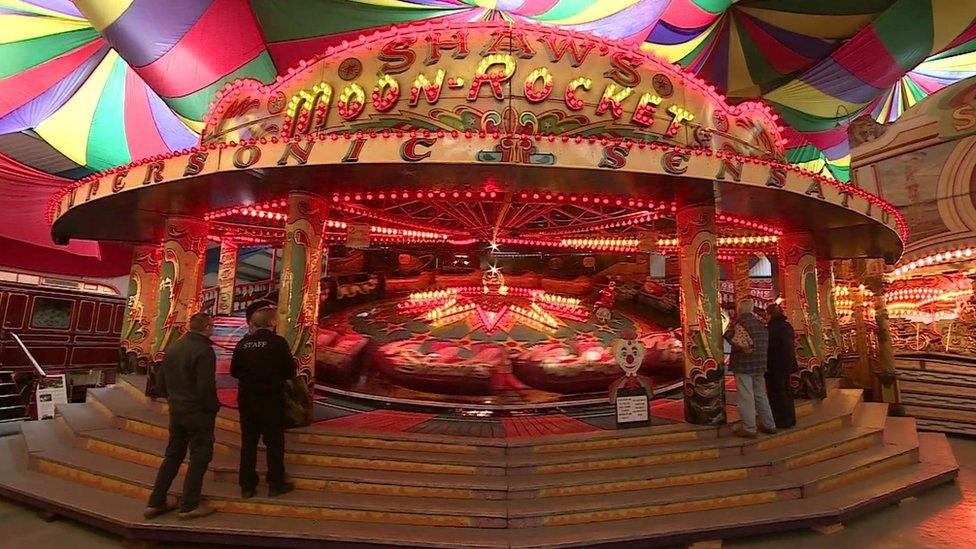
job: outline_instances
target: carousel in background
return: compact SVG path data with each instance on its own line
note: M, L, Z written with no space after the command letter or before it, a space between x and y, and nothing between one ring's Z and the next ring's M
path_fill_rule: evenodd
M903 404L888 324L900 322L885 306L886 271L901 258L912 227L882 189L861 175L849 183L820 160L798 159L788 147L797 127L784 127L771 106L724 92L639 43L503 18L463 19L453 16L407 23L321 45L276 77L219 80L193 146L110 167L64 187L50 200L47 215L53 241L127 242L134 248L120 333L124 366L147 375L120 375L115 386L92 390L85 404L56 407L63 417L26 426L13 442L0 439L0 491L141 539L310 546L324 542L410 546L557 547L637 543L680 544L811 526L827 528L955 478L958 468L944 435L917 432L913 418L888 417L889 406ZM154 375L171 344L200 310L214 313L219 354L216 447L204 495L221 512L195 521L135 521L120 498L143 497L155 477L168 423ZM286 393L292 417L285 455L296 490L284 498L238 497L236 451L241 429L228 353L246 331L245 310L259 299L277 304L278 326L299 368ZM722 335L735 304L750 296L761 306L778 301L795 329L795 426L742 437L730 436L741 419ZM913 314L943 313L952 292L919 299ZM913 270L897 265L906 293L914 299ZM358 0L346 13L352 21L366 13ZM780 105L788 121L808 113ZM281 24L317 26L312 17ZM368 7L375 16L393 3Z
M860 386L869 386L881 371L885 379L898 379L896 400L904 413L914 416L925 429L972 434L976 433L976 302L973 291L976 278L976 140L976 119L970 120L976 100L976 79L970 77L940 91L893 124L881 126L868 119L860 119L852 129L855 180L866 188L875 189L899 207L913 236L899 260L886 267L852 263L837 271L844 274L836 288L838 315L844 327L866 326L866 338L857 338L855 329L843 330L845 351L862 359L848 361L847 370Z
M824 397L824 375L837 330L831 305L833 259L899 257L907 230L899 211L871 192L785 163L785 139L777 115L757 101L730 106L713 87L650 54L588 35L539 27L483 22L460 31L447 24L395 28L329 49L267 86L247 79L225 86L207 117L200 146L91 175L55 196L49 211L54 239L138 240L122 346L133 362L155 363L192 313L202 307L231 316L250 300L269 296L279 304L279 330L289 341L309 385L414 404L527 405L607 398L607 389L619 375L610 346L626 330L647 347L641 372L660 387L681 386L688 422L711 424L726 422L721 305L755 293L749 273L760 255L775 260L775 289L796 329L800 367L791 384L798 396ZM246 285L235 285L239 248L264 245L284 248L280 277ZM202 292L201 256L211 240L221 244L217 286ZM224 333L243 329L233 318L219 322ZM758 289L768 300L774 288ZM92 222L111 215L113 224ZM722 290L722 270L731 287ZM654 262L664 265L651 277Z

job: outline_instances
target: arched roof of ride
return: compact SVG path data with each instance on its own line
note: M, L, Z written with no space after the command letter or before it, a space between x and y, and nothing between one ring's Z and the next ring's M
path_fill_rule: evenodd
M186 148L196 143L203 119L215 92L234 79L246 77L268 82L298 62L346 39L392 25L421 21L468 22L489 19L526 20L595 34L642 47L701 76L734 102L759 97L774 106L788 126L788 160L805 168L847 181L851 167L846 123L864 114L889 123L933 92L976 73L976 3L953 0L509 0L33 0L0 0L0 151L26 164L73 177L140 158ZM0 155L0 180L4 162L14 161Z

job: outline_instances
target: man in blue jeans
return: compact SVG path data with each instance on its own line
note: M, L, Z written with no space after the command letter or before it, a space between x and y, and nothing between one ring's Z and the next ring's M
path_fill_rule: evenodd
M739 302L737 309L738 315L725 332L722 337L731 343L730 370L735 375L738 404L741 420L741 428L734 431L734 435L746 438L757 438L756 416L758 411L761 422L758 428L759 432L771 434L776 432L776 426L767 396L764 375L767 369L768 333L767 328L754 314L754 304L752 300L746 299ZM736 326L740 326L748 334L752 345L740 346L734 337Z

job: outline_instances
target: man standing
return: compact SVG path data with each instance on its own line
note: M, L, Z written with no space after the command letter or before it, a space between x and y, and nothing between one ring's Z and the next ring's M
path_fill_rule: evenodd
M233 353L231 364L231 375L238 379L238 402L242 435L239 480L243 498L254 497L259 478L256 471L257 443L261 437L266 447L268 471L269 496L273 497L292 491L295 486L285 480L284 460L285 382L296 375L296 367L287 342L284 338L274 333L277 317L277 310L269 305L251 312L249 316L250 333L237 344Z
M767 329L754 313L754 304L752 300L744 299L737 306L738 315L722 336L731 343L730 369L735 375L738 404L742 427L734 431L734 435L749 438L757 438L756 413L759 412L761 423L757 429L761 432L771 434L776 432L776 427L766 392L764 374L767 368L768 334Z
M199 518L214 513L215 509L201 502L202 483L213 453L215 418L220 406L216 390L216 357L212 347L213 320L207 313L197 313L190 318L188 332L166 349L165 357L159 371L162 392L167 396L169 408L169 441L144 516L149 520L176 507L166 496L189 448L190 457L179 508L179 519Z

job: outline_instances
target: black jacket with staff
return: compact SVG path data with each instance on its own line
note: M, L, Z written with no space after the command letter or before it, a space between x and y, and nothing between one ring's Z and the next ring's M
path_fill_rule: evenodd
M238 379L238 403L241 423L242 439L239 480L244 498L253 496L259 480L256 470L256 457L258 440L262 437L267 451L269 495L273 496L290 491L294 487L285 481L284 461L285 383L296 374L296 367L286 339L274 333L276 311L272 308L263 308L253 313L248 320L253 330L236 345L231 362L231 375Z

